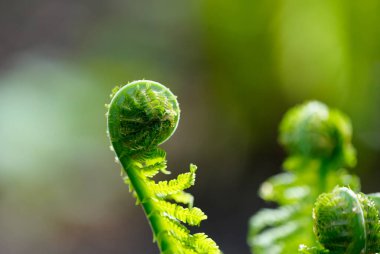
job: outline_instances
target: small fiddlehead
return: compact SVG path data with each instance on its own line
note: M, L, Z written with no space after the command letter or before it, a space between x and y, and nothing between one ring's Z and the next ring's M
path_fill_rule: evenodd
M350 121L346 116L337 110L330 109L325 105L316 101L312 101L297 106L289 110L285 115L280 125L280 133L279 140L289 155L283 164L284 172L270 178L262 184L259 193L264 200L275 202L280 206L275 209L263 209L251 218L249 225L248 243L255 254L266 254L293 253L297 250L300 243L313 244L315 239L312 229L312 222L311 213L314 201L321 193L332 190L336 185L349 186L355 190L359 190L359 182L358 178L347 173L344 167L353 167L356 162L355 151L351 143L351 137L352 133Z
M193 207L193 198L191 194L184 192L184 190L194 185L197 166L190 164L190 172L181 174L175 180L155 182L152 178L161 171L166 174L170 173L166 168L166 153L158 147L172 135L177 127L180 116L180 111L176 97L165 86L153 81L142 80L129 83L120 89L116 88L111 95L112 100L108 107L107 117L108 125L108 132L112 147L125 173L125 182L129 184L131 190L143 208L151 226L155 240L162 254L190 254L197 253L208 254L221 253L215 242L203 233L191 234L184 224L197 226L208 217L198 208ZM179 203L187 205L187 207L177 204Z
M321 253L344 254L372 254L380 252L380 229L379 212L375 202L371 197L372 195L366 195L362 193L356 193L350 189L345 187L336 187L331 193L324 193L319 196L316 202L313 210L314 226L314 232L319 243L317 247L309 248L303 244L300 249L300 253Z
M350 121L342 112L334 109L330 109L325 105L317 101L313 101L295 107L287 112L283 120L280 125L280 142L292 157L298 157L302 159L316 159L322 161L327 160L330 164L334 163L340 166L354 166L356 162L355 151L351 143L352 135L352 129Z

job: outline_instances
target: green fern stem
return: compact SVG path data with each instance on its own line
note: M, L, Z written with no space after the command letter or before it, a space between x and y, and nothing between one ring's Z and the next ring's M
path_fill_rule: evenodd
M321 166L319 170L319 178L318 176L319 181L318 182L319 186L318 193L322 193L326 191L327 186L326 185L328 184L326 184L329 171L329 165L327 161L322 161L321 164Z
M154 202L151 198L146 198L152 196L146 182L141 179L145 178L139 172L140 169L134 167L133 164L134 164L132 160L126 156L120 158L120 162L128 177L130 183L136 194L138 200L142 207L150 225L154 236L154 240L156 240L159 248L161 252L164 252L172 245L170 239L167 234L162 234L158 241L158 236L164 227L165 223L163 222L163 218L157 213L155 212L156 208Z

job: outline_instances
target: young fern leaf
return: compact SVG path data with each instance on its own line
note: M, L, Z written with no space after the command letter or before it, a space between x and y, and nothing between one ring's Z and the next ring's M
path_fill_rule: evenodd
M380 252L380 230L379 211L372 197L377 195L372 194L368 196L362 193L356 193L350 189L345 187L336 187L331 193L324 193L319 196L316 202L313 210L314 226L314 232L318 241L318 246L309 248L304 244L300 249L300 253L320 253L343 254L372 254Z
M178 175L177 179L170 180L169 182L167 181L161 181L157 183L153 182L149 182L149 187L154 191L157 196L163 196L174 195L179 193L183 193L182 190L186 189L194 185L195 181L195 173L197 168L196 166L191 164L190 167L190 172Z
M175 202L184 204L191 208L192 206L193 208L194 197L190 194L183 191L170 195L168 195L167 198L169 200L173 200Z
M264 200L277 203L279 207L274 209L263 209L251 218L249 224L248 242L254 254L285 254L297 252L300 242L309 245L315 245L315 239L312 229L312 223L311 213L314 201L321 193L332 190L336 185L349 186L354 190L359 190L359 181L357 177L347 173L344 167L353 167L356 161L354 148L351 143L351 125L349 119L339 111L330 109L325 105L316 101L311 101L292 108L285 115L280 125L280 135L279 140L289 155L283 164L284 172L271 177L260 186L259 194Z
M166 153L157 146L164 142L175 132L180 116L180 110L175 96L165 87L157 82L143 80L130 83L120 89L114 89L111 95L112 101L107 107L108 134L113 148L125 174L124 180L128 185L144 211L152 229L154 237L162 254L217 254L221 253L217 244L203 233L191 234L184 224L197 226L208 217L198 208L193 207L193 196L183 191L195 184L196 166L191 164L189 172L181 174L174 180L156 182L152 178L160 172L170 174L166 167ZM183 208L179 203L189 206Z

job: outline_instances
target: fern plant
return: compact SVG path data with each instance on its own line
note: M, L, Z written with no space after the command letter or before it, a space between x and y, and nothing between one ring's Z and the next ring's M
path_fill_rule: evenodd
M278 208L272 209L266 208L261 210L251 218L249 223L248 242L254 254L287 254L296 252L300 243L308 245L314 245L316 240L313 234L311 212L315 201L319 194L330 191L337 185L350 186L354 191L359 190L359 180L356 176L349 174L345 168L353 167L356 162L355 151L351 143L351 124L348 118L338 110L330 109L325 105L316 101L311 101L297 106L289 110L285 115L280 125L280 134L279 141L288 153L288 157L283 164L284 172L269 178L260 187L259 194L264 200L277 203Z
M124 174L124 180L129 186L137 200L141 205L150 224L154 237L159 249L162 254L192 254L196 253L209 254L221 253L217 244L204 233L193 233L184 225L197 226L208 217L199 208L193 207L193 196L184 190L194 185L197 167L191 164L189 172L178 175L177 179L156 182L153 177L159 173L169 174L166 165L166 152L158 147L174 133L180 118L180 109L175 96L164 86L154 81L141 80L130 83L121 88L114 89L111 95L111 102L107 107L108 134L117 160L121 163Z
M324 253L339 254L371 254L380 253L380 231L379 208L379 197L380 193L376 194L366 195L362 193L356 193L350 189L345 187L336 187L331 193L324 193L319 196L316 202L313 210L314 226L314 232L317 238L318 242L314 247L309 247L301 244L299 252L306 254L320 254Z

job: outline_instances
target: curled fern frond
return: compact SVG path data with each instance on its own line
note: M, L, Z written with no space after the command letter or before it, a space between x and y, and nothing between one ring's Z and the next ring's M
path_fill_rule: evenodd
M258 194L266 201L274 202L280 206L274 209L263 209L251 218L249 225L248 242L254 254L283 254L294 253L298 248L300 243L314 247L317 243L312 230L312 222L311 213L315 199L323 192L331 191L337 185L348 186L356 191L360 188L359 180L356 176L349 174L345 168L354 166L356 162L355 151L351 143L352 129L349 119L338 110L330 109L325 105L316 101L311 101L297 106L289 110L285 115L280 125L279 132L279 141L288 153L288 156L283 164L284 172L271 177L262 184ZM321 250L316 248L308 250L306 246L302 250L316 253Z
M313 210L314 226L314 231L319 244L327 253L342 254L371 254L380 252L380 228L379 213L375 203L370 196L360 193L356 193L350 189L345 187L338 187L329 193L324 193L319 196L316 202Z
M206 235L202 233L191 234L190 230L184 225L199 226L200 222L208 218L200 209L193 206L193 196L183 191L194 185L197 167L191 164L189 172L178 175L177 179L156 182L153 177L159 173L170 174L167 169L166 152L157 147L172 135L177 127L180 116L179 106L175 96L165 87L157 82L143 80L130 83L121 88L115 88L111 95L112 101L107 107L108 134L114 151L125 172L124 180L130 187L138 203L142 206L151 226L155 240L162 254L217 254L221 253L216 243ZM179 204L188 205L185 208Z
M355 151L351 143L352 135L352 128L348 117L339 111L334 109L330 110L326 105L316 101L312 101L295 107L287 112L280 126L280 142L292 156L298 156L302 158L307 158L323 160L336 161L342 166L354 166L356 162Z

